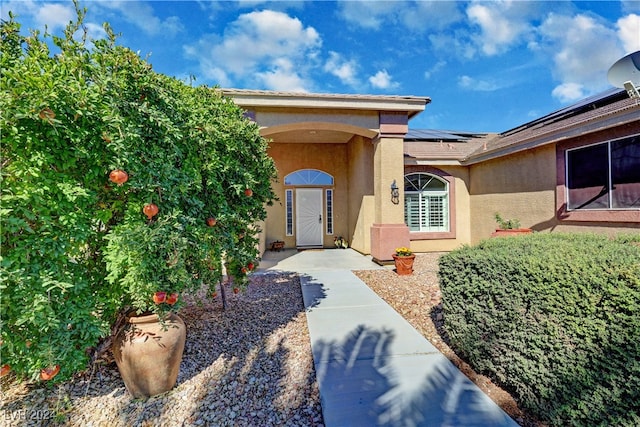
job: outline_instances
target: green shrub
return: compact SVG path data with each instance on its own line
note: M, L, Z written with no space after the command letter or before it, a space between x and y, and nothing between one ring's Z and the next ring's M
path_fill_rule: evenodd
M440 277L446 328L454 347L463 354L475 368L493 377L515 395L523 407L554 425L640 425L640 245L640 235L626 235L615 239L589 234L537 234L513 238L488 239L473 247L464 247L440 258Z
M192 86L152 71L151 66L129 49L116 45L114 34L105 26L110 38L87 42L76 35L82 33L82 10L77 22L70 24L62 38L34 32L24 37L13 17L1 25L0 111L2 180L0 302L1 362L20 375L37 381L41 369L60 364L60 373L54 380L59 381L86 367L93 348L108 334L117 314L131 307L140 312L179 307L153 304L155 291L177 292L214 284L221 275L224 257L243 267L257 258L255 224L266 217L265 207L274 197L270 184L276 175L273 161L266 155L267 141L260 136L258 126L244 117L244 111L213 88ZM130 178L121 186L109 181L110 171L124 169ZM151 201L159 207L159 213L150 220L141 211ZM217 220L217 226L207 226L209 216ZM241 267L230 272L244 278Z

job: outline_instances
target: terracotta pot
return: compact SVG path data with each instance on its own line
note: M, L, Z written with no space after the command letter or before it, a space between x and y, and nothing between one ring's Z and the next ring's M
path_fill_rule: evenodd
M186 338L186 327L182 319L173 313L169 313L162 323L157 315L129 316L125 325L117 334L112 347L115 360L126 387L130 394L135 398L146 398L163 393L173 388L176 383Z
M393 256L394 262L395 260L396 271L398 275L409 275L413 273L413 267L415 256L414 254L407 256L399 256L394 254Z
M510 236L514 236L519 235L528 234L532 233L532 229L526 228L521 228L517 229L496 229L494 233L491 234L492 237Z

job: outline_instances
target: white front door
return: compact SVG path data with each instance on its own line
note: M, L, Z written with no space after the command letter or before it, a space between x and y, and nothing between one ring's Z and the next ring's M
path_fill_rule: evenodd
M323 206L322 189L316 188L298 188L296 191L296 242L297 246L323 246Z

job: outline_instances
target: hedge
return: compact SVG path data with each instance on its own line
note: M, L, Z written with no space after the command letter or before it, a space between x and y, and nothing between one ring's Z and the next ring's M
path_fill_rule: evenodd
M524 409L553 425L595 426L600 425L640 425L640 234L612 238L589 234L535 234L525 236L489 239L475 246L466 246L441 257L439 271L446 329L454 348L463 354L474 368L492 377L514 395Z

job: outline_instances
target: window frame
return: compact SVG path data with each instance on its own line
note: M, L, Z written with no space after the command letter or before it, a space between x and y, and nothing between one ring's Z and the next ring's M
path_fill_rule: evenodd
M441 232L449 232L449 199L448 182L444 180L436 175L423 172L414 172L416 173L405 174L403 182L405 183L405 222L410 228L410 232L424 232L428 233ZM417 176L417 180L425 179L421 177L429 177L427 184L433 180L437 181L444 186L444 190L433 190L425 189L423 185L420 189L408 191L406 182L407 178L411 181L412 176ZM407 211L407 204L408 196L414 196L410 198L413 199L417 195L418 222L417 226L419 230L412 230L412 225L407 223L408 212ZM430 222L433 204L436 201L431 199L436 197L442 205L438 210L438 217L442 217L443 226L437 226L423 225Z
M409 231L410 240L433 240L456 239L457 235L456 212L456 184L455 177L444 171L434 167L426 165L405 165L403 180L404 185L404 176L416 173L422 173L434 176L447 184L448 192L448 217L449 231ZM403 197L404 199L404 190Z
M567 153L574 150L607 143L607 150L610 151L610 143L640 136L640 133L625 134L621 132L614 134L602 132L585 137L562 143L556 144L556 172L557 176L556 193L556 216L559 221L566 222L618 222L622 223L631 222L640 222L640 208L611 208L585 209L569 209L568 182L568 166ZM611 177L610 164L608 173Z
M325 235L334 235L333 218L333 203L334 205L333 189L328 187L325 191Z
M285 236L294 236L294 228L295 220L293 211L294 199L294 193L293 189L285 189Z

